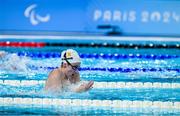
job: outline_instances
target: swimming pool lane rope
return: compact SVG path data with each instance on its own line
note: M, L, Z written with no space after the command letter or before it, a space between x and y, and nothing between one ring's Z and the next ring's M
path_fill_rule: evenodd
M120 72L125 73L136 72L140 71L138 72L167 72L174 71L178 73L180 73L180 69L174 68L123 68L119 67L115 68L112 68L108 67L110 68L96 67L82 67L78 69L80 70L78 71L101 71L116 72ZM47 70L52 70L57 68L59 67L52 67L48 66L48 67L39 66L29 65L31 66L27 66L32 70L42 70L40 69Z
M0 97L0 101L1 105L13 105L18 104L27 105L31 105L32 107L35 105L39 105L46 106L44 105L59 106L79 106L98 107L104 107L123 108L160 108L165 109L163 108L174 109L180 109L180 102L178 101L173 101L175 102L169 101L156 101L142 100L144 101L136 100L100 100L80 99L64 99L54 98L28 97L7 97L3 96L5 97ZM164 88L180 88L180 83L166 83L152 82L154 83L148 82L101 82L94 82L93 88L112 88L110 89L117 88ZM22 86L22 87L26 86L30 86L40 84L45 84L45 80L0 80L0 84L5 85L18 86Z
M93 43L95 42L87 43L61 43L55 42L57 43L48 42L50 43L46 42L48 43L42 42L19 42L3 41L5 42L0 42L0 47L95 47L102 48L100 47L115 48L131 48L135 49L140 48L146 49L147 48L165 48L172 49L170 48L175 49L173 48L178 49L180 49L180 44L173 44L171 45L163 43L164 44L156 44L152 43L146 44L141 44L125 43Z
M105 107L124 108L161 108L176 109L180 109L180 102L176 101L173 102L169 101L156 101L142 100L144 101L136 100L100 100L80 99L69 99L49 98L45 98L25 97L7 97L3 96L5 97L0 97L0 103L4 105L24 104L25 105L46 105L61 106L59 105L66 106L76 106ZM178 83L165 83L153 82L155 83L147 82L143 82L145 83L139 82L94 82L93 88L111 88L111 89L115 88L119 89L117 88L180 88L180 84ZM7 85L18 86L22 86L22 87L26 86L30 86L40 84L45 84L45 80L0 80L0 84Z
M13 105L17 104L28 105L32 107L41 106L76 106L93 107L102 107L119 108L150 108L167 109L175 109L179 110L180 108L180 102L176 101L175 102L167 101L154 101L142 100L144 101L136 100L133 101L129 100L99 100L81 99L69 99L51 98L37 98L25 97L27 98L19 97L0 97L0 103L4 105Z
M95 80L93 87L94 88L103 88L101 89L106 88L112 89L127 88L166 88L173 89L180 88L180 83L173 83L175 82L171 83L165 82L164 83L158 82L96 82ZM0 84L3 85L8 85L21 87L30 86L34 86L40 84L44 85L45 84L45 80L0 80ZM85 82L87 81L82 81Z
M134 58L143 59L163 59L161 60L165 59L180 58L180 56L176 55L171 55L165 54L166 55L159 54L161 55L149 54L116 54L118 53L113 54L109 54L99 53L101 54L93 53L92 54L86 53L87 54L83 53L79 53L80 57L83 58L90 58L101 59L99 58L106 59L130 59ZM17 55L20 56L25 56L35 58L60 58L60 53L56 52L45 52L47 53L39 52L17 52Z

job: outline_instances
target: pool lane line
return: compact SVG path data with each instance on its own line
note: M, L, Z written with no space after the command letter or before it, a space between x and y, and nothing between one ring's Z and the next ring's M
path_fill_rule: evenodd
M13 42L7 41L5 42L0 42L0 47L31 47L29 48L35 47L39 48L40 47L45 47L46 45L46 43L42 42Z
M46 43L47 48L49 46L53 47L51 46L58 47L83 47L90 48L88 47L95 48L121 48L125 49L123 48L132 49L165 49L163 48L170 49L180 49L180 44L155 44L151 43L147 44L142 44L128 43L130 44L122 43L96 43L93 42L89 43Z
M178 55L159 54L160 55L150 54L120 54L114 53L116 54L112 54L98 53L100 54L95 53L89 54L91 53L79 53L79 56L82 58L89 58L102 59L100 58L105 59L131 59L135 58L142 59L152 59L154 60L159 59L163 60L165 59L180 58L180 56ZM33 58L60 58L60 53L58 52L45 52L47 53L39 52L17 52L16 54L19 56L25 56Z
M101 71L116 72L126 73L135 72L168 72L173 71L177 73L180 73L180 69L174 68L124 68L120 67L114 68L110 67L106 68L100 67L81 67L80 66L79 71ZM27 67L32 70L51 70L56 69L59 67L55 67L47 66L48 67L30 65Z
M0 47L83 47L90 48L88 47L95 48L103 48L101 47L108 48L121 48L125 49L123 48L134 49L155 49L153 48L158 49L156 48L161 49L167 48L165 49L180 49L180 44L155 44L151 43L147 44L135 44L131 43L127 44L123 43L93 43L95 42L87 43L69 43L47 42L16 42L10 41L6 41L4 42L0 42Z
M170 83L164 82L166 83L154 82L96 82L95 80L93 87L94 88L107 88L111 89L126 88L168 88L173 89L180 88L180 83ZM45 85L45 80L0 80L0 84L4 85L19 86L23 86L21 87L28 86L34 86L40 84ZM88 81L83 81L86 82Z
M146 100L142 101L134 100L136 101L126 100L99 100L81 99L68 99L50 98L34 98L28 97L30 98L14 97L0 97L0 104L3 105L24 105L31 105L31 107L35 107L35 105L42 106L76 106L93 107L104 107L121 108L150 108L167 109L180 109L180 102L176 101L178 102L164 101L166 102L160 101L148 101Z

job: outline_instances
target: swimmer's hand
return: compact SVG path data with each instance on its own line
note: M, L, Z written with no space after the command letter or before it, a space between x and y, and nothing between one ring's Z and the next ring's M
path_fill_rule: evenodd
M87 91L92 88L93 88L94 81L90 81L87 83L82 83L79 87L75 89L75 92L83 92Z

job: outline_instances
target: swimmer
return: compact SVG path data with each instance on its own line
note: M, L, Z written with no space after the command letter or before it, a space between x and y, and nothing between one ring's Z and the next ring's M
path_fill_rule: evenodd
M88 83L80 83L80 77L78 68L80 67L81 60L78 54L75 50L71 49L69 49L67 50L62 52L61 55L61 66L56 69L55 69L52 71L50 73L47 80L46 81L45 88L44 88L46 91L53 92L71 91L72 92L83 92L87 91L92 88L92 87L94 83L93 81L89 81ZM79 83L81 84L78 84Z
M4 51L0 51L0 70L15 71L25 71L27 70L27 66L26 65L28 62L28 60L24 58L25 59L20 58L17 54L13 53L9 53Z

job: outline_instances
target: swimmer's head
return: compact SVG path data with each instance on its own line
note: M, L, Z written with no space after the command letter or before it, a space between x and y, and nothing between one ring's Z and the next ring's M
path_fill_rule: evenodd
M78 76L75 75L79 75L79 70L81 61L80 57L76 51L72 49L68 49L64 51L61 53L61 68L64 68L64 73L69 81L72 83L76 82L74 81L77 80Z
M72 49L68 49L64 51L61 53L61 62L64 63L62 62L72 63L70 64L75 63L81 63L81 59L77 52L78 51L76 51Z

